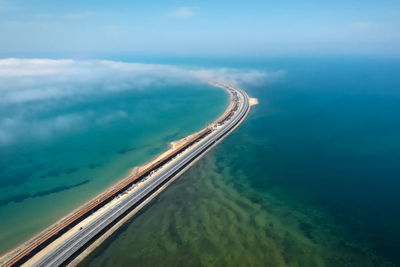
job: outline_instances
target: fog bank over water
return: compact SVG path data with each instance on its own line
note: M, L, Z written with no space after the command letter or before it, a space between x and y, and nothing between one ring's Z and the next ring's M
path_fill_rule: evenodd
M242 86L248 94L259 99L260 104L252 108L248 117L239 128L170 186L142 212L118 231L84 261L81 266L312 266L400 266L399 246L400 204L400 169L399 165L400 151L400 64L398 60L312 58L295 60L283 58L274 62L234 62L235 65L258 66L260 70L283 69L288 73L283 79L269 86Z
M259 84L268 80L277 78L283 75L283 71L268 73L256 70L225 68L200 68L157 64L127 63L103 60L80 61L70 60L35 59L11 59L0 60L0 78L2 82L0 86L2 97L0 101L4 103L12 103L42 100L51 98L55 99L75 95L94 94L117 91L147 88L153 86L187 83L204 83L211 80L235 84L246 83ZM86 84L95 84L102 85L101 89L85 88ZM82 89L74 85L83 85Z
M202 68L156 64L129 63L101 60L79 61L68 59L63 60L43 59L21 59L11 58L0 60L0 128L0 146L8 145L24 139L36 138L48 138L53 135L73 129L78 130L88 124L104 124L127 115L125 110L111 110L99 117L94 110L55 112L61 107L75 103L83 104L94 99L132 90L144 90L151 87L157 87L187 84L199 85L206 83L210 80L234 84L259 84L278 79L284 75L284 71L270 72L248 69L220 68Z
M50 225L124 176L130 168L142 165L166 149L169 142L179 139L204 127L205 123L218 117L226 108L228 101L226 93L205 83L196 82L154 86L140 88L133 86L123 90L106 90L104 84L108 80L118 80L111 74L83 82L78 74L69 77L56 74L29 76L14 76L15 85L24 82L37 85L38 90L48 87L58 93L70 93L70 95L19 102L0 102L0 128L2 142L0 148L0 254L12 248ZM35 89L35 87L17 87L10 83L10 88L2 87L2 96L13 91ZM43 69L47 72L54 72L53 68ZM55 82L59 77L62 82ZM57 72L62 71L54 67Z

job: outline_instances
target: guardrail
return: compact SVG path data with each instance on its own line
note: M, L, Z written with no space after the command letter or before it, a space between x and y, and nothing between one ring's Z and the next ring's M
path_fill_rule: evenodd
M3 265L4 267L19 266L24 263L55 240L99 209L108 203L118 195L126 190L136 182L147 176L154 170L159 168L168 162L174 157L192 145L199 140L211 133L210 129L206 128L185 143L166 155L161 159L146 168L131 178L130 178L118 185L109 192L97 200L91 203L82 210L79 211L70 218L49 232L45 234L37 240L25 248ZM230 111L217 121L217 123L224 122L237 108L237 102L235 102Z

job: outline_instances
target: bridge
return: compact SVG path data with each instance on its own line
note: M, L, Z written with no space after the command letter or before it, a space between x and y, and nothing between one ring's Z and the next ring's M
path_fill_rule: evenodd
M214 146L220 142L244 120L250 110L249 97L243 90L227 85L215 83L213 85L225 89L231 96L231 107L221 118L190 139L178 148L121 185L78 214L45 237L24 249L8 261L4 266L18 266L22 265L33 266L55 266L66 265L79 255L86 248L131 211L174 177L186 168L194 161L198 159ZM71 233L73 227L84 220L91 218L88 223ZM61 237L69 233L68 237L64 237L62 242L55 242ZM114 205L106 205L113 200ZM138 185L138 180L143 181ZM131 190L134 186L136 190Z

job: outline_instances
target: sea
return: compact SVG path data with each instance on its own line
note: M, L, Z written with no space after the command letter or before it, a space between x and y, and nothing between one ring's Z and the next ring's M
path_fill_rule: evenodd
M244 79L240 85L251 96L260 100L241 126L159 195L156 199L109 238L79 265L86 266L400 266L400 69L400 60L395 58L329 56L303 57L253 58L222 58L196 59L115 57L111 59L215 68L228 68L281 74L257 83ZM206 122L215 119L226 107L228 100L225 92L209 86L182 85L135 91L69 105L62 107L82 111L98 109L100 113L112 110L123 110L128 114L105 125L94 125L46 140L18 143L0 149L0 250L5 251L47 226L122 177L130 167L144 163L167 148L167 142L178 139L203 127ZM14 112L8 109L0 112Z

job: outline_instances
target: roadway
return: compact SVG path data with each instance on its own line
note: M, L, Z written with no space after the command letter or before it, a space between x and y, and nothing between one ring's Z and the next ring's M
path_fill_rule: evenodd
M202 153L225 136L242 120L249 110L249 100L247 95L243 90L226 86L223 86L227 89L234 90L239 94L239 106L237 110L228 121L227 121L217 130L198 142L192 145L193 149L182 152L180 156L173 160L167 166L154 174L134 192L128 193L126 197L121 198L119 202L105 211L93 221L75 233L63 243L51 251L34 264L34 266L59 266L66 262L88 243L93 241L102 231L112 224L125 213L131 209L131 207L139 203L166 181L172 177L186 166L192 161L203 154Z

